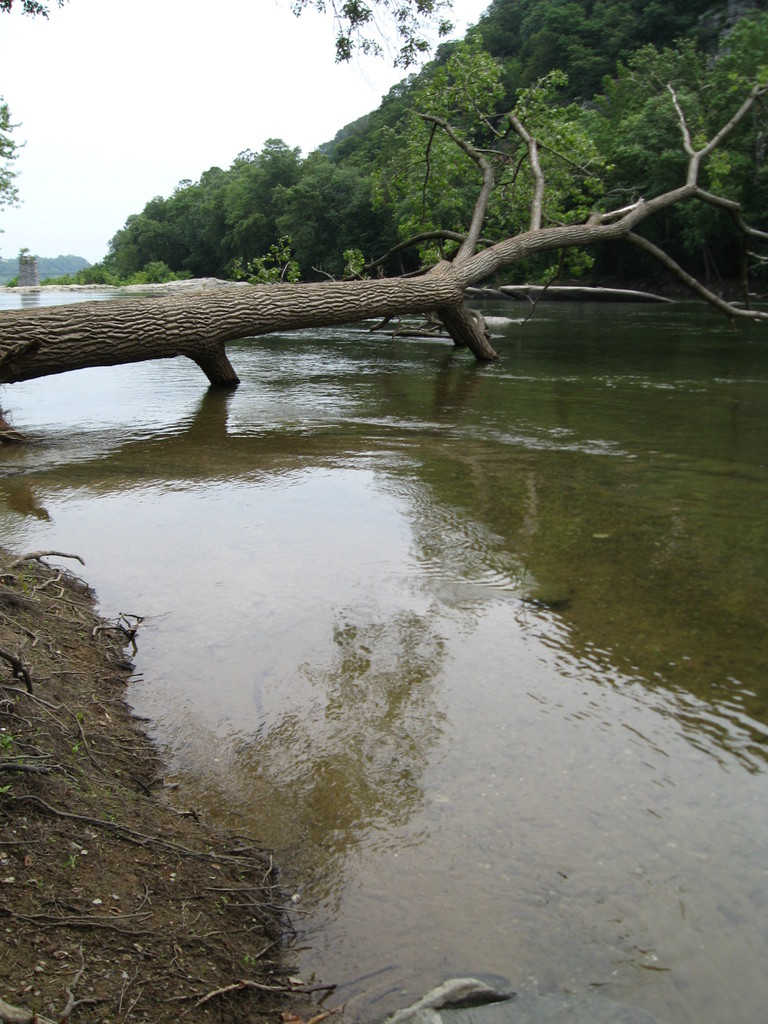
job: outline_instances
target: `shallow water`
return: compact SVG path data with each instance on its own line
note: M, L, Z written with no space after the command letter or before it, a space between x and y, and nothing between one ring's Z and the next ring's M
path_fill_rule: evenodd
M402 1005L451 975L476 974L542 990L601 991L671 1022L750 1024L764 1017L767 921L768 551L768 351L761 327L736 331L699 307L544 306L521 328L521 306L491 307L499 364L483 368L440 342L383 340L357 328L303 332L230 346L242 384L231 396L207 392L199 369L183 360L85 371L4 388L2 404L35 444L1 454L0 542L18 549L49 548L78 552L105 611L146 615L130 701L167 750L182 800L275 848L296 901L300 969L340 986L335 999L365 1018Z

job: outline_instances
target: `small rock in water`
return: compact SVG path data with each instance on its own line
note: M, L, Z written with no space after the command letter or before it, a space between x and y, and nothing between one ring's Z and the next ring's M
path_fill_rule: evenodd
M462 978L449 981L430 992L414 1004L389 1016L382 1024L658 1024L657 1019L642 1009L613 1001L605 996L588 993L580 995L556 992L541 994L536 989L517 993L505 993L486 985L476 979Z

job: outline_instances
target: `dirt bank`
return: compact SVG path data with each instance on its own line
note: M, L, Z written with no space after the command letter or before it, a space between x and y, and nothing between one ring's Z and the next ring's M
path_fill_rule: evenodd
M257 848L247 837L222 835L190 812L172 806L160 759L124 703L133 622L106 623L95 614L92 594L81 580L30 555L19 559L0 549L0 930L3 952L0 962L0 1021L145 1022L298 1020L326 1015L317 1004L324 993L291 977L283 945L289 924L271 855Z

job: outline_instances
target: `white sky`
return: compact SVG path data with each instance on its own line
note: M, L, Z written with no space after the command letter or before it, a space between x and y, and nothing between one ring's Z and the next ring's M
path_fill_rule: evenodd
M24 17L20 13L0 14L0 93L11 110L15 141L26 143L15 164L21 207L0 210L0 257L13 258L23 246L39 257L73 253L94 262L106 256L108 242L130 214L137 213L156 195L168 196L181 179L197 180L210 165L227 168L241 150L260 150L267 138L280 138L306 153L332 138L341 127L378 106L380 99L403 75L387 58L359 60L348 66L335 65L332 18L309 11L296 19L287 0L70 0L61 10L52 0L50 19ZM491 0L454 0L454 20L460 32L476 21Z

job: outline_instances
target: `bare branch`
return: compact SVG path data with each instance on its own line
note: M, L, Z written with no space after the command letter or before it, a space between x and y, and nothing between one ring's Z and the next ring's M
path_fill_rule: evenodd
M40 550L26 553L13 560L9 565L9 569L14 569L28 561L40 561L45 557L56 557L73 559L84 565L84 561L81 556L53 550Z
M696 197L707 204L724 209L730 213L738 229L743 235L763 241L768 241L768 233L752 227L745 222L741 214L741 205L736 201L725 198L698 188L696 192Z
M16 656L0 647L0 658L10 664L12 669L13 677L24 681L28 694L33 692L30 673L21 660L21 658Z
M490 197L495 184L495 175L492 166L482 153L462 138L445 119L430 114L419 114L422 119L441 128L452 140L480 169L483 177L483 182L475 204L468 232L464 241L461 245L454 262L461 262L474 254L480 239L480 234L486 218Z
M764 312L738 307L722 299L710 290L676 263L668 254L645 238L632 232L627 232L626 239L652 256L682 281L693 291L709 303L719 309L732 319L738 317L747 319L768 321L768 312Z
M448 230L435 230L422 232L407 239L391 248L388 252L375 260L365 264L364 269L367 273L377 269L394 256L407 249L426 241L453 241L461 244L466 241L468 235ZM494 240L481 238L477 242L487 245L494 245Z
M739 123L757 99L768 92L768 86L755 85L739 108L729 120L701 150L695 150L687 123L674 87L668 83L667 87L671 95L680 126L684 149L689 158L687 182L690 186L697 183L700 166L703 159L708 156Z
M611 211L594 211L587 220L587 224L605 224L620 218L633 211L644 202L642 197L633 203L619 209Z
M509 116L510 122L516 132L525 143L528 151L529 162L534 179L534 194L531 204L530 230L538 230L541 226L543 197L544 193L544 178L538 155L538 141L529 134L515 114L510 112Z

